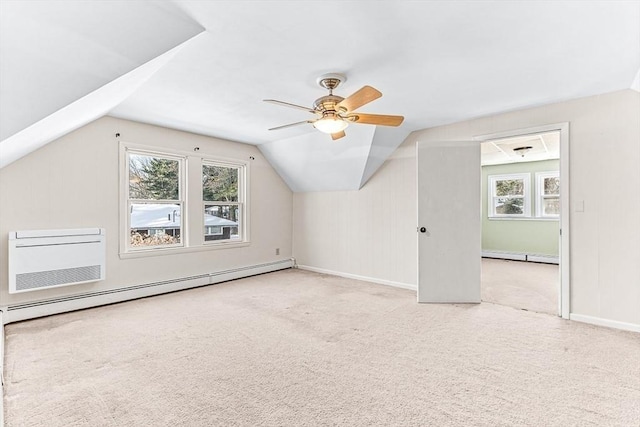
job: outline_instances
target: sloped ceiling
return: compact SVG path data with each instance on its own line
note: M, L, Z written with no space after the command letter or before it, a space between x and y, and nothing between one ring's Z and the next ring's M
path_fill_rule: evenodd
M0 168L49 142L106 114L130 95L173 56L184 42L205 30L173 5L151 2L1 1L0 6L0 138Z
M0 167L55 138L105 114L257 145L295 192L360 188L411 131L505 111L630 88L640 68L640 1L505 2L495 1L460 2L258 1L6 1L0 1L0 134ZM335 92L344 97L366 84L377 87L385 96L360 109L364 112L405 115L405 122L398 129L351 124L344 139L334 142L308 125L269 132L268 128L309 118L305 112L261 102L268 97L307 106L327 92L316 85L316 77L327 72L344 73L348 80ZM40 122L81 99L92 113L83 116L70 112L55 119L57 126L43 126ZM137 70L136 78L122 79ZM100 95L110 87L110 96Z

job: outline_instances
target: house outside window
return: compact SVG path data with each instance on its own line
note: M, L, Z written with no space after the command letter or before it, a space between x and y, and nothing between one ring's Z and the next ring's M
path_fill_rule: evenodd
M488 217L497 218L503 217L507 218L530 217L531 213L530 206L530 174L510 174L506 175L493 175L488 177L489 182L488 193L489 197L488 210Z
M536 203L536 213L538 217L547 218L558 218L560 213L560 185L559 174L558 170L553 172L542 172L536 173L537 198Z
M242 225L244 198L242 181L244 167L240 165L206 161L202 166L203 207L204 223L204 237L205 243L221 243L242 240L243 232Z

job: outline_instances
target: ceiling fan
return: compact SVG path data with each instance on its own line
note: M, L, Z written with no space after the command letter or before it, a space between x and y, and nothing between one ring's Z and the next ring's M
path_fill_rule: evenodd
M299 109L316 115L316 119L306 120L268 129L275 130L305 124L311 124L320 131L331 135L332 139L336 140L345 136L344 129L351 123L370 124L388 126L399 126L404 120L404 116L370 114L354 112L359 108L381 97L382 93L370 86L365 86L346 98L341 97L333 94L333 90L347 79L344 75L332 73L320 76L317 81L320 86L329 90L329 94L315 100L312 108L302 106L272 99L267 99L263 101L279 105Z

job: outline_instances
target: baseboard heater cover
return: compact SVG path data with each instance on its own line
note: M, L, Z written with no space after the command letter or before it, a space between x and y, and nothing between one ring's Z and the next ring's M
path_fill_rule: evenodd
M2 308L3 315L2 320L4 324L71 311L89 308L171 292L219 283L231 280L294 267L295 262L292 258L279 261L219 271L198 275L113 289L66 296L24 303L12 304Z

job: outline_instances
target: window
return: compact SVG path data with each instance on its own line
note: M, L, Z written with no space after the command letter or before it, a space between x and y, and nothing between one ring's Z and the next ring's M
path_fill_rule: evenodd
M546 172L536 173L537 191L536 213L538 217L549 218L558 218L560 211L560 187L559 172L555 171L553 172Z
M530 217L529 189L530 185L530 174L511 174L509 175L497 175L489 176L489 194L488 217Z
M186 251L210 250L249 245L249 231L247 189L250 163L238 160L224 159L168 149L161 149L122 142L120 146L121 156L121 171L120 252L122 258L150 256Z
M184 204L182 187L184 158L144 152L128 151L126 156L128 173L128 186L127 209L128 214L127 227L128 246L129 250L136 250L147 249L151 247L168 247L183 246L183 208Z
M204 237L205 243L209 242L222 243L226 241L237 241L242 239L243 196L242 187L243 166L205 161L202 166L202 192L204 216Z

